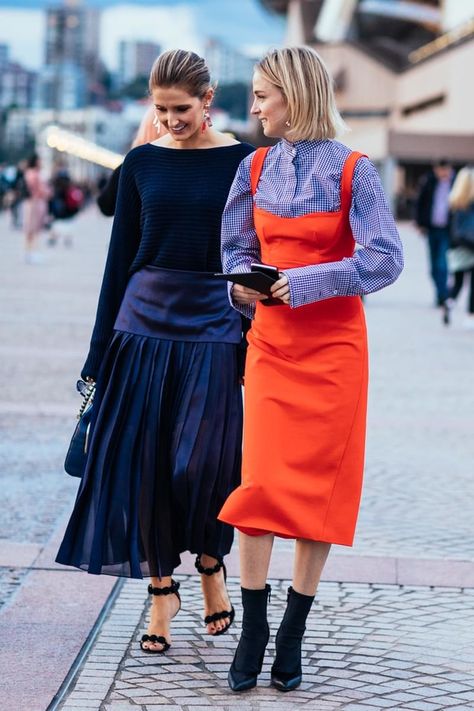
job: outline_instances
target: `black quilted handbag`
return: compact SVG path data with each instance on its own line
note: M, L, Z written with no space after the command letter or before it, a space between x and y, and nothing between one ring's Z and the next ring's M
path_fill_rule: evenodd
M66 472L72 476L81 478L84 473L87 457L90 434L92 411L94 397L96 387L95 383L88 383L80 379L76 386L79 393L84 397L78 415L78 421L73 434L65 460L64 467Z

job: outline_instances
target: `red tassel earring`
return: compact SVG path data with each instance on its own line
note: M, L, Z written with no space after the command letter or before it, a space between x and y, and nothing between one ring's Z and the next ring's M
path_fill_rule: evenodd
M201 126L201 133L204 133L207 128L212 126L212 122L209 111L209 106L205 106L204 109L203 116L203 120Z

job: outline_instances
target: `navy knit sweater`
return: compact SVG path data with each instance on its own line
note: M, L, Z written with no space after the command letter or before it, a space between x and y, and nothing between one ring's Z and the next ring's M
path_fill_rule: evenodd
M221 217L232 182L239 164L254 148L248 144L240 143L235 145L204 149L173 149L147 144L133 149L126 157L121 169L115 217L89 353L81 375L96 378L106 349L112 334L115 321L130 276L146 264L173 269L211 272L221 271L220 248Z

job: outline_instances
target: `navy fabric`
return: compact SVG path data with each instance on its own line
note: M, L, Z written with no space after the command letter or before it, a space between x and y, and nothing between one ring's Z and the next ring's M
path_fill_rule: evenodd
M212 274L147 266L132 276L127 286L124 301L119 311L114 328L118 330L137 334L174 340L218 342L240 344L242 335L241 317L233 310L229 308L227 285L214 279Z
M81 373L82 377L97 377L130 276L147 265L198 272L214 272L223 271L220 256L220 226L222 214L233 178L241 160L255 149L248 144L236 144L205 149L174 149L148 144L135 148L128 153L121 167L114 221L89 353Z
M202 312L195 309L193 299L197 292L203 300L209 275L194 274L194 280L183 278L183 273L147 267L133 276L116 323L127 330L115 330L98 377L89 456L72 515L57 557L57 562L78 567L94 574L102 573L134 577L170 575L180 562L180 552L187 550L197 554L206 553L220 559L230 551L233 538L232 527L217 521L217 515L228 495L240 482L242 407L235 342L240 339L240 319L235 320L226 298L226 286L219 284L225 306L208 325ZM143 333L150 327L149 317L155 308L167 310L167 321L160 324L162 333L174 323L189 323L195 333L194 341L152 336ZM229 311L238 327L238 340L229 324ZM181 290L179 296L167 290L171 283ZM222 338L215 342L220 327Z

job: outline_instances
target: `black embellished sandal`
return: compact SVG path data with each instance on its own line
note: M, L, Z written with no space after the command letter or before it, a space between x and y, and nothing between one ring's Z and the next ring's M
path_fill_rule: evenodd
M217 612L211 615L207 615L204 619L204 623L207 625L217 621L228 619L229 620L225 627L221 630L214 632L211 636L219 636L227 632L234 620L235 615L235 611L232 605L230 611L226 610ZM200 574L210 576L216 574L222 569L224 576L224 582L226 581L227 577L226 567L223 561L219 560L213 567L204 567L201 563L201 556L197 554L195 562L195 567Z
M144 634L140 641L140 647L143 652L154 654L161 654L169 650L171 645L164 636L152 634L150 635ZM179 601L179 606L176 614L178 613L181 607L181 600L178 590L179 592L180 583L173 580L171 586L160 588L154 587L150 584L148 587L148 593L155 596L174 594L176 595ZM163 645L161 649L150 649L143 646L144 642L150 642L153 644L159 644Z

